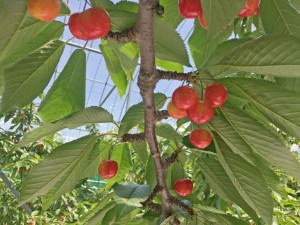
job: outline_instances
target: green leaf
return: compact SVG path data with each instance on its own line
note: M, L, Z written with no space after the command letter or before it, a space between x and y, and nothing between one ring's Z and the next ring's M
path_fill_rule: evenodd
M229 90L230 94L233 95L243 97L247 99L265 116L276 126L286 133L290 134L299 139L300 135L299 131L300 129L300 94L282 89L272 82L260 80L252 79L246 79L233 78L229 79L225 79L221 81Z
M43 210L46 210L62 195L73 190L79 180L88 177L92 177L96 175L97 170L100 159L99 148L99 143L95 144L95 140L93 139L87 144L89 145L84 146L84 153L82 153L80 157L78 157L74 160L74 155L78 155L72 153L68 155L65 151L65 147L62 145L59 150L61 154L56 154L57 160L61 161L67 157L71 159L72 156L74 163L73 164L64 170L66 170L57 182L49 191L46 195L42 196ZM71 146L76 148L81 148L82 144L75 143ZM47 167L51 162L43 164ZM66 148L70 151L68 143ZM40 170L45 168L41 166ZM54 165L57 162L53 162Z
M117 218L120 218L126 215L130 212L137 208L141 207L140 201L141 202L147 199L147 198L150 194L150 188L148 185L128 184L117 184L113 186L115 193L119 198L115 199L117 204L116 209L117 214Z
M135 142L131 143L133 149L137 154L139 158L140 162L141 162L146 166L149 153L148 154L147 143L145 142Z
M11 67L4 70L4 86L2 102L1 107L1 111L8 111L16 106L21 107L27 105L34 100L37 96L41 94L49 82L59 61L61 56L64 49L65 44L61 41L55 40L57 41L52 41L30 54L26 56Z
M253 119L248 116L240 110L222 106L222 111L227 119L236 131L248 144L257 153L263 158L274 165L283 170L288 174L294 177L295 179L300 180L299 172L300 170L300 164L294 157L289 150L278 138L278 137L265 128L259 123Z
M208 69L222 67L226 67L229 69L253 73L269 75L284 77L299 77L300 63L300 39L292 36L280 35L267 35L253 40L245 43L236 48L232 51L219 63L211 66L207 66ZM214 76L217 74L213 74Z
M239 193L248 204L252 208L262 217L267 224L272 224L273 202L271 194L268 189L264 179L257 168L252 165L246 161L241 157L233 153L227 145L216 133L214 133L215 143L218 155L218 159L228 175L231 181L234 185Z
M98 212L95 214L96 215L84 224L85 225L97 225L102 224L103 219L104 219L106 214L112 209L116 207L116 204L112 202L108 204Z
M163 20L169 23L175 28L177 28L180 23L181 23L184 18L180 15L180 13L178 9L178 2L173 0L161 0L160 3L164 8L164 12L162 16Z
M22 190L20 195L19 204L21 205L25 203L31 199L38 196L47 194L51 188L55 186L62 178L72 176L78 176L78 172L82 171L86 165L89 154L93 148L95 144L96 140L96 136L86 136L76 140L62 145L58 147L47 157L42 161L31 169L24 181L22 186Z
M59 15L62 16L66 15L70 15L71 13L70 9L68 5L64 0L60 0L61 4L60 12Z
M137 17L137 14L135 13L118 10L114 8L115 9L107 9L108 12L110 17L111 23L111 31L116 32L118 32L123 31L132 27L135 25Z
M127 132L131 129L144 121L144 108L143 102L141 102L129 108L125 114L121 122L118 136L121 137ZM154 98L156 109L158 110L162 108L166 101L166 97L165 95L160 93L156 93L155 95L154 93Z
M36 129L25 134L22 140L18 143L17 147L21 147L38 140L43 137L54 133L58 131L63 129L68 128L72 129L78 127L88 124L97 123L102 123L113 122L113 118L111 114L107 111L99 107L91 107L84 109L74 113L68 116L63 119L56 122L56 123L44 125Z
M208 31L208 35L211 39L215 37L224 30L227 25L235 18L236 18L238 14L246 3L248 1L244 0L229 0L225 1L207 0L201 0L203 10L205 19L207 24Z
M173 62L187 66L191 66L189 62L189 59L186 48L183 41L180 36L171 25L167 22L166 22L159 17L154 17L154 39L155 51L156 57L161 59L164 60Z
M3 59L3 53L5 53L5 49L8 45L9 43L16 33L18 29L21 25L24 19L25 19L27 7L26 6L26 1L21 0L9 1L5 1L5 0L1 2L0 13L0 28L2 32L0 34L0 63Z
M183 163L177 162L176 162L172 164L171 169L171 184L173 188L175 182L180 179L184 179L186 177L184 168L182 164Z
M219 161L212 159L208 158L204 160L199 160L197 161L203 172L210 186L213 190L215 192L222 198L231 202L233 202L242 208L245 212L249 214L254 221L258 221L258 218L256 213L255 212L242 197L237 190L226 173Z
M182 142L182 136L178 133L176 131L170 124L160 123L156 125L156 129L155 130L157 135L164 138L171 140L178 141L178 142Z
M198 20L195 20L194 25L194 30L192 34L189 39L188 43L191 53L193 59L196 66L196 68L200 69L213 51L222 42L228 39L231 33L231 29L227 29L226 31L221 33L215 38L211 40L208 37L207 33L208 33L207 29L202 28L200 25Z
M116 182L118 182L122 180L126 177L126 175L132 167L131 156L130 150L128 144L120 144L113 148L113 150L111 155L111 159L115 160L118 164L118 171L115 177L112 178L108 180L106 180L106 189L108 189Z
M41 103L38 110L40 116L45 123L50 123L58 120L74 112L85 108L85 96L86 64L86 56L84 50L75 50L71 56L65 67Z
M120 60L118 56L109 45L106 44L105 45L103 41L100 46L101 51L105 60L107 70L109 71L110 76L114 83L117 88L118 91L121 98L126 92L128 84L127 78L126 74L121 65L121 64Z
M156 67L160 68L167 71L173 71L177 72L181 73L179 72L184 72L184 69L183 65L176 63L164 60L157 58L155 58L155 61Z
M151 190L153 190L157 183L156 177L155 168L154 162L151 154L149 154L147 164L146 166L145 177L146 180L148 185L150 186Z
M115 208L113 208L107 212L102 221L102 225L113 225L116 223L114 223L116 219L116 212Z
M283 78L277 77L276 79L275 77L276 84L285 89L290 91L294 91L299 93L300 91L300 78Z
M296 9L290 5L289 1L275 0L270 0L268 1L261 1L260 8L260 16L261 20L264 30L267 34L275 33L284 34L288 34L293 35L300 38L300 16Z

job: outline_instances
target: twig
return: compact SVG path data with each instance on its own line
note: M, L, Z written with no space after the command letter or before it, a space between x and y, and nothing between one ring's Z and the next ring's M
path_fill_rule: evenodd
M135 27L128 29L121 32L110 32L103 38L108 40L111 39L116 40L116 41L121 43L136 42L136 32L134 28Z
M158 193L162 191L163 189L161 186L157 185L156 185L152 192L144 202L141 202L142 205L145 206L149 203L153 201L152 200L156 197Z
M138 133L134 134L125 134L122 138L122 142L145 142L145 133Z
M170 202L171 204L176 205L187 212L188 213L192 216L196 214L195 213L193 209L189 206L181 201L172 196L171 195Z
M156 114L156 122L158 122L164 119L167 119L169 116L169 114L167 110L163 110L161 111L157 111Z
M178 153L179 155L178 151L176 151L172 153L169 157L164 160L164 169L166 169L173 163L178 160Z
M158 75L160 80L170 80L187 81L192 81L196 74L195 72L183 73L174 72L170 71L157 70Z

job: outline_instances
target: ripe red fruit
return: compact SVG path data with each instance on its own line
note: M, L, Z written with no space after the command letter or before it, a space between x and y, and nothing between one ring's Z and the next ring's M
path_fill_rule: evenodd
M31 16L43 21L48 22L53 20L58 16L60 9L60 4L59 0L27 0L27 7L31 15Z
M82 12L79 17L79 27L83 35L87 37L90 40L100 38L104 36L109 32L110 28L110 18L108 14L104 9L97 7L93 7L89 9Z
M174 189L177 194L181 196L186 196L190 195L193 189L193 184L191 180L187 179L179 179L181 180L177 180L174 184Z
M41 143L37 145L39 146L38 147L41 149L45 148L43 147L45 146Z
M201 26L206 29L207 29L207 26L203 11L201 3L201 1L199 1L200 3L200 13L198 18Z
M201 101L200 100L197 104L190 109L188 111L188 116L193 123L198 124L203 124L209 122L212 118L214 114L214 110L212 106L211 107L208 103Z
M35 220L31 220L29 223L29 225L35 225L35 223L36 225Z
M109 179L114 177L117 174L118 170L118 165L116 161L112 160L104 160L99 164L98 168L98 172L101 177L105 179Z
M205 90L205 102L206 102L213 107L219 107L223 105L226 101L228 92L227 91L227 90L223 85L215 83L216 84L209 85Z
M243 8L242 11L237 15L241 18L249 17L249 16L253 15L257 15L259 14L259 10L258 9L260 4L260 0L248 0L246 4Z
M198 18L200 16L201 4L200 0L179 0L178 5L180 13L184 18Z
M206 130L202 129L194 129L190 134L189 139L192 145L197 148L202 149L203 149L209 146L212 140L211 134Z
M185 117L187 115L187 111L183 109L180 109L176 108L172 102L169 102L168 106L167 110L168 108L168 112L170 116L171 117L177 119L181 119Z
M198 95L197 91L193 88L188 86L181 86L174 91L172 97L172 102L176 108L181 109L189 109L195 105L198 101Z
M70 16L68 24L69 26L70 31L74 37L75 37L82 40L89 40L81 31L79 25L79 19L80 13L75 13Z

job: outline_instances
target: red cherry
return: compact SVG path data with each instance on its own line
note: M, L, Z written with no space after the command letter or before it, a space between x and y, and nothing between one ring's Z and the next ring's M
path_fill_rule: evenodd
M118 170L118 165L116 161L112 160L104 160L99 164L98 168L98 172L101 177L105 179L109 179L114 177L117 174Z
M70 31L74 37L75 37L82 40L89 40L81 31L79 27L79 19L80 13L75 13L70 16L68 24L69 26Z
M216 84L209 85L205 90L205 102L206 102L213 107L219 107L223 105L226 101L227 97L227 90L223 85L215 83Z
M207 29L207 26L203 11L201 3L201 0L200 2L200 13L198 18L201 26L206 29Z
M194 129L190 134L189 139L192 145L197 148L202 149L203 149L209 146L212 140L211 134L206 130L202 129Z
M190 109L188 111L188 116L193 123L198 124L203 124L209 122L212 118L214 114L214 109L208 103L201 101L200 100L197 104Z
M43 147L45 146L41 143L37 145L39 146L38 147L41 149L45 148Z
M198 101L198 95L197 91L193 88L188 86L181 86L175 90L172 96L172 102L176 108L181 109L189 109L195 105Z
M36 225L35 220L31 220L29 223L29 225L35 225L35 223Z
M99 38L104 36L109 32L110 28L110 18L108 14L104 9L98 7L94 7L82 12L79 17L79 26L82 33L90 40Z
M257 15L258 13L258 9L260 4L260 0L248 0L246 4L243 8L241 12L237 15L241 18L249 17L249 16L253 15Z
M178 3L179 10L181 15L185 18L198 18L200 15L201 8L201 4L200 0L179 0Z
M168 106L167 110L168 108L168 112L171 117L175 119L180 119L184 118L187 114L187 111L183 109L180 109L176 108L172 102L169 102Z
M193 184L191 180L187 179L179 179L181 180L177 180L174 184L174 189L177 194L181 196L186 196L190 195L193 189Z
M59 0L27 0L27 7L31 15L31 16L43 21L48 22L53 20L58 16L60 9L60 4Z

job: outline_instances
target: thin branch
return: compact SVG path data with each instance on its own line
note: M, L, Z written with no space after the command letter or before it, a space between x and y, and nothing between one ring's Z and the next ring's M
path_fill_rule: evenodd
M195 213L193 209L189 206L181 201L172 196L171 195L170 202L170 203L179 207L184 210L192 216L196 214Z
M181 73L169 71L157 70L158 75L160 80L174 80L183 81L187 81L191 82L197 74L194 72L185 73Z
M167 110L160 110L162 111L157 111L156 114L156 122L158 122L164 119L167 119L169 116L169 114Z
M178 153L179 155L178 151L176 151L172 153L169 157L164 160L164 169L166 169L173 163L178 160Z
M142 205L145 207L151 210L152 211L156 212L158 214L162 214L162 206L160 204L150 202L150 203L145 204L147 205Z
M156 185L152 192L144 202L141 202L142 205L145 206L149 203L151 203L153 199L157 196L157 194L163 190L163 188L161 187L162 186Z
M108 40L111 39L116 40L116 41L121 43L136 42L136 32L133 26L132 28L125 30L121 32L110 32L103 38Z
M122 142L145 142L145 133L138 133L134 134L125 134L122 138Z

